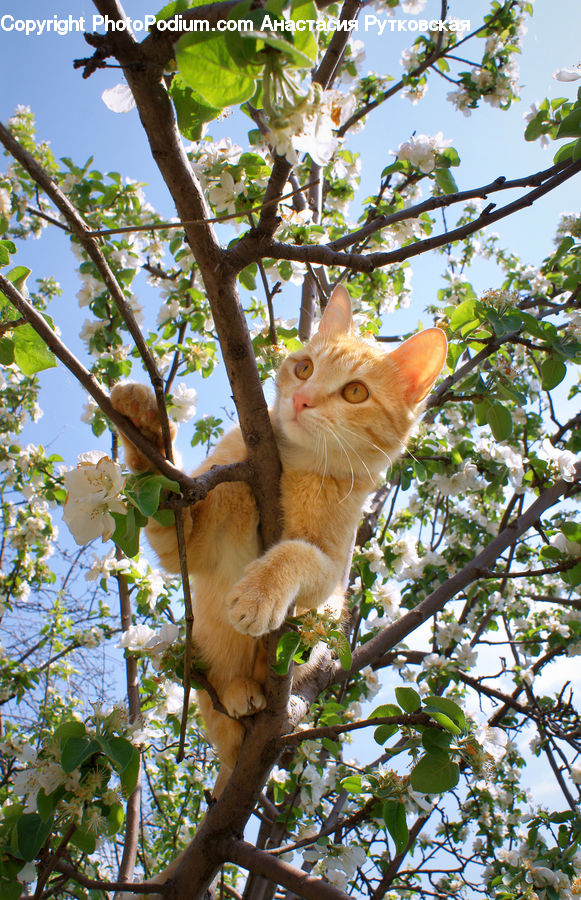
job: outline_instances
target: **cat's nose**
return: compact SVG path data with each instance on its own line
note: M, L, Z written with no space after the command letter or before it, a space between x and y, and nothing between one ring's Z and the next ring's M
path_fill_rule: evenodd
M312 399L305 393L299 390L293 394L293 403L296 414L306 408L312 407L313 405Z

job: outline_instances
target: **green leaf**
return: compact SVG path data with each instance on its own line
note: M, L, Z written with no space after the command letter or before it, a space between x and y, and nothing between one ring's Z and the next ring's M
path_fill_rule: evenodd
M399 705L406 713L412 713L421 708L421 700L420 696L413 688L405 687L397 687L395 690L396 698Z
M551 390L560 384L566 376L567 370L565 363L559 359L549 357L543 361L541 366L542 386L544 390Z
M14 343L12 339L3 336L0 340L0 364L7 365L11 365L14 361Z
M575 522L564 522L561 526L561 530L568 539L575 542L581 543L581 523Z
M505 441L512 433L512 417L508 409L498 402L494 402L489 407L487 413L487 421L492 431L494 438L498 441Z
M138 554L139 548L140 528L147 522L139 511L134 507L130 505L126 514L112 513L113 518L116 526L112 538L114 542L128 557L133 558Z
M523 321L520 313L515 312L500 314L495 309L487 308L485 314L487 319L493 326L495 333L500 336L518 331L521 328Z
M169 527L175 525L175 515L173 510L169 509L162 509L153 514L152 518L164 527Z
M10 262L10 254L16 254L16 246L12 241L8 240L0 240L0 267L7 266Z
M21 883L17 881L15 877L9 879L9 881L4 878L0 878L0 895L3 900L20 900L23 888ZM17 870L14 871L14 877L21 868L21 864Z
M398 725L394 724L382 724L375 729L374 735L374 739L378 744L382 745L394 734L398 731ZM401 708L395 704L383 704L377 708L370 714L369 719L382 718L401 715Z
M80 767L89 758L100 751L100 746L97 740L86 737L70 737L66 739L62 746L61 764L64 771L69 773Z
M438 695L430 694L425 699L425 704L444 713L457 725L462 729L466 727L466 720L465 713L459 705L447 697L443 697Z
M452 166L456 167L460 165L460 158L457 151L454 147L450 147L442 150L438 153L438 159L445 161L445 166Z
M580 563L568 570L561 573L561 577L564 582L572 587L577 587L581 582L581 563Z
M42 787L37 796L36 803L38 812L44 822L51 820L59 801L65 793L65 789L61 786L55 790L49 795L47 795Z
M321 741L322 746L330 753L330 755L339 760L341 756L341 748L340 744L328 738L322 738Z
M432 719L442 726L447 731L453 734L459 734L461 730L446 714L433 709L428 706L424 707L424 711L428 713Z
M318 50L317 43L314 33L307 28L303 31L298 30L294 32L294 46L314 63L316 59ZM315 3L310 0L293 0L291 7L290 17L295 23L301 21L317 21L318 17L317 9Z
M7 273L6 277L26 299L28 296L28 289L26 285L26 281L32 270L24 266L17 266Z
M147 517L154 515L158 510L161 492L163 490L168 490L179 493L180 489L179 484L162 475L156 474L147 474L140 476L135 476L128 487L126 487L126 493L128 497L137 507L142 514Z
M294 655L299 647L301 642L301 635L295 631L289 631L282 635L279 641L276 651L276 662L272 667L279 675L283 675L287 673Z
M441 750L445 751L449 750L450 744L452 739L450 734L439 730L435 728L427 727L422 733L422 745L426 751L431 752Z
M393 716L401 716L401 708L395 704L391 703L389 704L383 704L376 708L369 716L370 719L377 718L383 718Z
M256 36L261 29L265 14L264 10L252 8L252 0L245 0L234 8L228 18L237 21L243 20L253 22L253 27L249 33L245 28L239 27L234 31L227 31L224 38L228 52L235 63L243 70L247 70L249 66L255 68L258 75L258 66L262 67L262 58L257 55L263 48L263 43Z
M575 141L569 142L561 147L557 152L554 157L554 163L558 163L567 159L573 156L574 152L578 150L578 149L581 144L581 139Z
M195 6L196 4L188 2L188 0L174 0L165 6L156 15L156 21L164 20L184 12L191 6Z
M447 753L433 751L420 758L410 775L410 782L413 789L426 794L442 793L455 787L459 779L459 770L458 765L452 762Z
M310 68L312 65L312 60L308 55L302 52L294 45L284 38L272 32L261 31L255 32L247 32L246 35L255 37L261 39L266 45L278 50L287 56L291 65L301 68Z
M446 195L458 192L458 186L449 168L442 167L442 168L435 168L435 178L438 185Z
M377 727L374 732L374 740L380 745L384 745L386 741L398 731L398 725L394 724L390 725L388 724L384 724Z
M124 814L123 805L120 803L114 803L110 808L107 814L107 818L109 823L109 835L117 834L120 830L124 821Z
M390 798L383 805L382 813L388 831L394 841L397 854L402 853L406 848L409 838L409 833L406 818L405 807L402 801Z
M31 325L27 323L15 329L13 337L15 362L23 373L27 375L33 375L39 371L51 368L56 366L56 359L53 353L47 346Z
M93 853L96 848L96 835L84 829L77 829L73 834L71 838L71 843L86 853Z
M362 792L362 788L361 777L357 775L350 775L345 778L340 782L341 788L352 794L358 794Z
M227 106L242 103L252 97L256 88L255 76L244 73L231 57L221 34L192 33L180 38L176 45L176 59L180 73L185 82L211 107L222 109Z
M64 722L56 729L55 736L62 746L65 741L70 737L80 737L86 734L86 729L84 723L76 719L72 719Z
M36 857L51 831L53 823L51 819L45 823L37 813L25 813L19 819L16 826L17 844L18 853L24 860L31 861Z
M476 422L478 426L484 426L487 422L487 415L491 404L488 400L486 400L479 403L474 403L474 410Z
M135 789L139 775L140 761L140 754L136 747L124 738L115 736L110 738L98 738L102 750L114 766L119 775L124 795L128 797Z
M578 138L581 134L581 107L578 106L561 121L556 135L556 139L567 137L573 137Z
M471 298L464 301L454 308L450 316L450 326L453 331L460 331L464 335L479 325L481 320L476 313L476 300Z
M350 645L348 639L344 633L338 629L334 629L329 632L328 637L332 644L333 650L336 652L343 669L346 670L350 669L353 660Z
M182 77L177 72L173 79L169 93L175 107L179 130L188 140L196 141L202 139L204 124L216 118L220 114L221 109L204 103L199 94L186 84Z
M242 270L239 275L239 281L243 287L250 291L254 291L256 288L256 279L257 267L255 263L253 263Z

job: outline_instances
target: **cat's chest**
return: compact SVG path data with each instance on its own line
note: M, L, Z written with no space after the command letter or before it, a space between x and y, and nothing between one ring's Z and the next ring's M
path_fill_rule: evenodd
M357 522L362 499L351 483L329 478L323 479L321 474L291 470L283 473L281 481L281 498L284 520L284 538L307 540L326 550L338 549L351 542L353 530Z

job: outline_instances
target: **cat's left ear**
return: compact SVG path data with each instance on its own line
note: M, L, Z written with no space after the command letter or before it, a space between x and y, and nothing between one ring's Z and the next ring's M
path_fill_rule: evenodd
M351 308L351 299L347 290L340 283L334 289L325 308L317 333L327 337L335 337L341 334L348 333L351 328L352 319Z
M443 331L437 328L431 328L420 332L407 340L391 353L389 358L396 364L404 382L406 401L411 408L425 398L437 377L440 373L446 360L447 352L447 340Z

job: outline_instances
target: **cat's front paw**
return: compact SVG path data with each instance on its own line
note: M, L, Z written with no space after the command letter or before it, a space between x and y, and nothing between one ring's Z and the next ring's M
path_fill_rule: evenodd
M111 401L114 408L130 419L143 435L163 453L164 449L164 443L160 416L155 395L152 390L143 384L128 382L116 385L111 392ZM127 463L132 470L138 472L145 472L151 468L150 463L133 444L121 435L126 451ZM176 429L174 424L170 422L170 432L173 440Z
M128 417L144 436L155 443L159 442L161 434L161 423L155 395L151 389L142 384L130 382L116 384L111 393L111 402L115 409Z
M239 632L257 637L275 630L281 626L286 617L294 595L277 584L261 570L261 562L257 561L248 567L244 576L231 590L226 600L229 618L232 625Z

